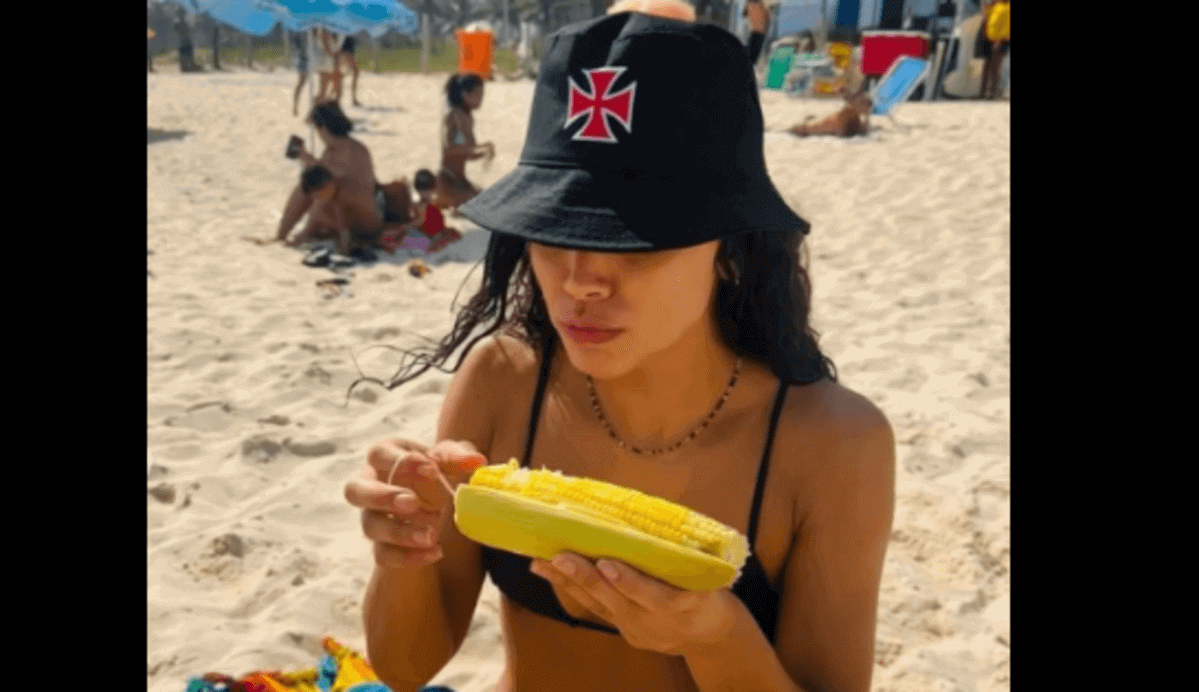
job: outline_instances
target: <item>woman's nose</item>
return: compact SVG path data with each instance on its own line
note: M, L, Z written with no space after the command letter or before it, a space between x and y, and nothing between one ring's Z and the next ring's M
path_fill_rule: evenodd
M602 299L611 295L611 277L607 267L607 263L598 258L595 253L576 251L569 251L565 257L566 267L566 276L563 289L575 299Z

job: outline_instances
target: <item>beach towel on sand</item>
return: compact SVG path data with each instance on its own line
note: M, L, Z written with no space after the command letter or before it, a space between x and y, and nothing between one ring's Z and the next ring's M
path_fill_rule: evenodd
M324 637L321 643L327 654L320 661L317 667L294 672L256 671L238 679L220 673L209 673L189 681L186 692L391 692L390 688L381 683L367 661L353 650L339 643L331 637ZM453 692L451 688L439 686L423 687L420 692Z

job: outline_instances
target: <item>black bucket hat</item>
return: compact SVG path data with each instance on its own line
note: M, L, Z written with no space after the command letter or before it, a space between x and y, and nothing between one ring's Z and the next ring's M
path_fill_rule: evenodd
M739 40L723 28L632 13L620 13L568 26L548 38L537 81L527 136L517 168L459 208L462 214L487 230L559 247L610 252L681 248L748 231L782 232L797 229L807 233L809 225L786 205L768 177L764 157L763 119L751 65Z

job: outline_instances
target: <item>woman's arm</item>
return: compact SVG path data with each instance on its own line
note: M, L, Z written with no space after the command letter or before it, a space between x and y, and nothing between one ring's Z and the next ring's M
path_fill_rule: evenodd
M440 544L444 557L433 565L416 569L376 567L364 598L364 619L368 658L382 681L394 690L415 690L429 681L454 655L465 639L484 579L479 546L459 533L448 517L440 535ZM488 455L491 447L493 399L487 392L506 391L502 371L493 341L485 341L472 350L450 383L438 421L437 440L463 440L471 442L481 454Z
M683 655L699 692L810 692L799 686L785 668L776 652L749 611L738 601L739 614L735 625L726 638L727 643L721 650L708 653L695 653Z
M786 564L775 647L780 660L794 681L808 691L869 692L873 666L879 588L893 520L895 485L894 439L889 423L878 409L860 396L836 385L825 407L831 411L815 433L814 450L819 455L821 471L812 477L796 501L796 539Z
M760 0L749 0L745 7L745 11L751 31L747 47L747 51L751 64L756 64L763 48L765 35L769 21L769 12Z
M833 410L819 425L805 424L800 437L815 445L822 470L802 480L806 490L796 496L795 542L785 564L775 646L771 645L749 612L740 601L734 626L722 646L684 656L700 692L732 691L745 692L869 692L873 667L877 602L885 551L890 537L894 500L894 442L889 424L877 409L860 396L836 386L827 398ZM798 451L780 435L779 460Z

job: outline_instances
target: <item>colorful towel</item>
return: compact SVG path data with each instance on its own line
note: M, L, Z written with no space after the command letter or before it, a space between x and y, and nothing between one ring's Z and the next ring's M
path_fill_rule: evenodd
M321 643L327 653L315 668L286 673L277 671L256 671L238 679L220 673L209 673L189 681L186 692L392 692L379 679L366 660L353 650L342 645L331 637L324 637ZM421 692L454 692L448 687L425 687Z

